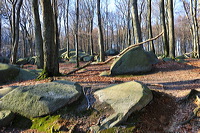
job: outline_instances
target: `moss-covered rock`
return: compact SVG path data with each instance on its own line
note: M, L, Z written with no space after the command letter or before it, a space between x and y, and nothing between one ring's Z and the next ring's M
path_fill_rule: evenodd
M118 53L120 52L115 49L110 49L105 52L107 56L112 56L120 54Z
M14 113L10 112L12 111L7 110L3 110L1 111L0 112L0 127L3 127L9 125L10 123L14 118Z
M10 62L9 58L1 56L0 57L0 63L4 63L8 64Z
M0 76L1 74L0 79L0 83L4 83L12 80L18 76L20 69L17 67L11 65L0 63Z
M17 60L16 64L19 65L25 65L29 63L29 58L21 58Z
M125 53L117 59L115 60L111 66L110 71L111 71L111 75L131 74L142 73L151 71L152 67L152 65L147 54L146 53L143 49L144 48L139 47L135 47Z
M11 92L0 99L0 108L3 109L10 110L17 113L21 114L21 115L29 118L47 115L47 114L51 114L56 111L62 107L71 103L77 100L82 94L82 90L80 85L76 83L67 81L53 81L55 82L51 82L42 84L27 86L21 86L17 88Z
M115 113L110 116L104 120L102 122L99 128L100 130L105 129L107 129L119 124L127 120L127 119L133 112L141 110L143 108L152 100L153 96L151 90L145 85L141 83L133 81L129 82L123 83L122 84L116 85L109 87L105 88L94 93L99 99L99 101L108 103L114 110ZM96 129L98 128L96 127L95 127Z

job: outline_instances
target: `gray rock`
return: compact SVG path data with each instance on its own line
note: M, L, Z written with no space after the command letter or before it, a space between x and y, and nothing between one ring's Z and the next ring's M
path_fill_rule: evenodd
M120 52L115 49L110 49L105 52L107 56L112 56L120 54L118 53Z
M105 102L109 104L114 109L115 113L110 116L103 121L100 126L100 129L105 129L110 128L123 122L127 120L127 119L134 111L138 111L145 107L148 103L152 100L153 96L151 91L148 87L141 83L133 81L129 82L128 82L117 85L112 86L95 92L94 94L97 96L98 96L100 102Z
M82 94L82 90L80 85L76 83L67 81L53 81L55 82L51 82L42 84L27 86L21 86L17 88L11 92L0 99L0 108L6 110L10 110L17 113L29 118L43 116L49 114L51 114L56 111L62 107L67 105L77 100Z
M12 111L7 110L3 110L1 111L0 112L0 127L3 127L9 125L10 123L14 118L14 113L10 112Z
M106 71L102 72L99 76L106 77L110 76L110 72Z
M15 81L23 81L35 79L40 75L38 74L42 72L42 69L31 70L29 69L20 69L20 71L18 75L14 80Z
M135 47L125 53L117 59L115 60L111 66L110 71L111 71L111 75L131 74L142 73L151 71L152 67L152 65L146 53L143 49L144 48L139 47Z
M16 64L19 65L25 65L29 63L29 58L21 58L17 60Z
M87 56L84 56L82 60L85 62L94 61L94 56L89 55L85 55Z
M12 80L18 76L20 69L17 67L11 65L0 63L0 76L1 74L0 79L0 83L4 83Z
M147 51L149 52L146 52L148 58L151 64L157 64L159 61L157 57L152 51Z
M0 98L1 98L13 90L19 86L11 86L9 87L5 87L0 89Z
M4 63L8 64L10 62L9 58L1 56L0 57L0 63Z

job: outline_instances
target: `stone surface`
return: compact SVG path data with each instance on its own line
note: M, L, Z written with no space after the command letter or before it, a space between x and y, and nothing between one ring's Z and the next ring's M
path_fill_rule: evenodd
M0 63L0 76L1 74L0 79L0 83L4 83L12 80L15 78L16 78L19 73L20 69L17 67L11 65Z
M29 69L20 69L20 71L18 75L14 80L15 81L24 81L29 80L36 79L40 72L42 72L42 69L31 70Z
M146 53L143 49L144 48L138 47L134 47L125 53L117 59L115 60L111 66L110 71L111 71L111 75L117 75L128 74L132 74L143 73L151 71L152 67L152 65Z
M152 51L147 51L149 52L146 51L147 56L151 64L157 64L159 61L157 57Z
M1 111L0 112L0 127L3 127L9 125L10 123L14 118L14 113L10 112L12 111L7 110L3 110Z
M17 88L11 92L0 99L0 108L6 110L10 110L17 113L29 118L43 116L49 114L51 114L56 111L62 107L67 105L77 100L82 94L82 90L80 85L76 83L67 81L53 81L55 82L51 82L42 84L27 86L21 86Z
M134 111L138 111L145 107L148 103L152 100L153 96L151 91L148 87L141 83L133 81L129 82L123 83L122 84L116 85L99 90L94 93L99 99L100 102L105 102L111 105L112 108L114 109L115 113L110 116L103 121L100 126L100 129L105 129L110 128L127 120L127 119Z
M84 56L83 55L82 60L85 62L94 61L94 56L88 55Z
M29 58L21 58L17 60L16 64L19 65L25 65L29 63Z
M9 58L1 56L0 57L0 63L4 63L8 64L10 62Z
M5 87L0 89L0 98L1 98L13 90L19 86L11 86L9 87Z
M120 52L115 49L110 49L106 51L106 55L108 56L112 56L120 54L118 53Z

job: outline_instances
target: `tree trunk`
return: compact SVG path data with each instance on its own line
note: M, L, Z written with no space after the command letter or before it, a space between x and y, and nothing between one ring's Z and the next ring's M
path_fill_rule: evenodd
M130 18L130 14L131 16L130 11L130 0L128 0L128 9L127 22L127 42L129 47L131 44L131 31Z
M12 45L11 58L11 62L12 64L16 64L17 56L18 47L19 39L19 27L20 15L20 11L23 1L24 0L20 0L18 1L16 2L18 3L14 3L13 1L12 14Z
M67 28L66 26L67 29L67 32L66 37L67 35L66 39L67 37L66 49L67 47L67 57L69 57L69 0L67 0L67 6L66 13L66 17L67 21L66 19L67 23L66 21Z
M148 14L147 18L148 26L148 38L153 38L152 28L151 19L151 0L148 0L148 8L147 6L148 10ZM150 52L151 50L154 54L155 53L155 49L154 46L153 41L150 41L149 43L150 47Z
M76 53L76 67L79 67L79 56L78 49L78 45L79 41L78 43L79 39L78 37L79 27L79 21L78 23L79 19L79 0L76 0L76 20L75 33L75 39Z
M93 30L93 18L91 18L90 21L90 51L91 55L94 55L94 51L93 42L93 34L92 36Z
M132 6L131 10L132 9L133 24L134 32L134 33L136 41L136 43L142 42L141 29L140 23L138 15L138 13L137 0L132 0L131 2Z
M169 55L171 58L175 58L175 41L174 26L174 20L173 5L173 0L168 0L168 6L169 4L168 8L169 20Z
M44 62L43 43L42 35L41 26L39 14L38 5L38 0L32 0L32 8L34 20L34 28L35 38L36 52L38 63L36 64L38 69L40 69L44 67Z
M101 20L100 4L100 0L97 0L97 10L98 24L98 39L99 49L100 53L99 51L100 57L100 62L101 62L105 61L104 46L103 34Z
M164 31L163 36L164 51L165 58L166 57L170 56L169 55L169 46L167 34L167 30L165 20L165 11L164 4L164 0L160 0L160 12L161 20L162 30Z
M54 18L53 16L54 20L53 18L54 22L54 35L55 33L54 37L55 47L54 53L55 51L54 55L55 59L54 57L54 63L53 61L55 69L55 73L59 73L59 52L60 42L59 35L58 24L57 19L58 21L58 9L57 0L53 0L53 8L52 6L53 10L53 14Z
M2 55L1 47L2 47L2 39L1 38L2 37L1 30L2 30L2 20L1 20L1 16L0 16L0 56ZM0 14L1 15L1 14Z
M51 1L49 0L41 0L42 13L43 17L43 37L44 55L44 67L43 74L45 74L45 77L49 77L54 76L59 74L59 69L56 64L56 67L54 61L55 63L56 58L59 58L56 55L56 46L57 48L55 41L55 31L56 33L54 26L54 21L53 9L51 5Z

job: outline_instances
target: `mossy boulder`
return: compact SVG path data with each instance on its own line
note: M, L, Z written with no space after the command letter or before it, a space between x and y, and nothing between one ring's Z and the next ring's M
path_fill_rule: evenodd
M51 82L42 84L27 86L21 86L17 88L0 99L0 108L6 110L10 110L14 112L18 113L25 117L30 118L42 116L46 115L51 114L56 111L62 107L67 105L70 104L75 101L82 95L82 91L81 86L77 83L66 81L53 81L55 82Z
M29 58L21 58L17 60L16 64L19 65L25 65L29 63Z
M15 114L8 110L3 110L1 111L0 112L0 127L3 127L9 125L14 118L15 115L13 115Z
M31 70L29 69L20 69L20 71L18 75L14 80L15 81L23 81L36 79L39 75L40 72L41 74L42 70L42 69Z
M157 64L159 61L157 57L154 52L150 51L146 52L148 51L145 51L149 60L151 64Z
M151 71L152 67L151 61L150 60L148 56L142 47L134 47L115 60L111 66L110 71L111 71L111 75L117 75L128 74L132 74L143 73Z
M105 129L107 129L117 125L127 120L127 119L133 112L141 110L143 108L152 100L153 96L151 90L145 85L139 82L131 81L132 82L128 82L116 85L99 90L94 93L98 98L100 102L104 102L108 103L114 110L116 112L104 120L102 122L99 128L100 130Z
M17 67L11 65L0 63L0 76L1 74L0 79L0 83L4 83L12 80L18 76L20 69Z
M85 55L87 56L83 56L82 59L84 62L94 61L94 56L90 55Z

